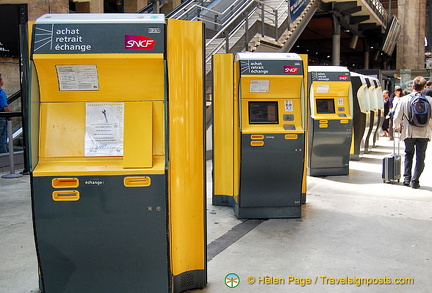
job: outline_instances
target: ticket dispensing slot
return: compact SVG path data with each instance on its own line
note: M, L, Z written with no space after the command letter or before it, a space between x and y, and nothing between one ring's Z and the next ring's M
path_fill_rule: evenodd
M308 173L313 176L338 175L348 174L349 166L349 154L351 142L352 128L352 97L349 70L343 67L333 66L309 66L309 83L310 115L309 150Z
M53 200L56 201L78 201L80 198L80 192L75 190L71 191L67 190L63 191L54 191L52 195Z
M79 185L79 179L77 178L56 178L52 179L52 186L55 188L77 188Z
M127 187L143 187L150 186L151 182L151 178L147 176L139 176L135 177L125 177L124 180L124 185Z

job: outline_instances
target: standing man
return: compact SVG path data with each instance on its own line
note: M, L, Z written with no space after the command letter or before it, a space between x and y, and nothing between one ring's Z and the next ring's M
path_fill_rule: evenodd
M6 143L7 141L7 118L4 117L0 117L0 153L6 153L7 151ZM1 74L0 75L0 112L7 112L11 111L7 103L7 97L5 92L2 88L3 84L3 80Z
M417 189L420 187L419 180L425 165L425 156L428 143L431 137L432 129L431 121L429 119L429 124L423 127L411 125L408 121L410 105L411 101L415 95L420 95L424 89L427 81L421 76L417 76L413 81L412 89L413 89L412 93L401 98L394 115L394 123L395 131L401 131L401 135L400 139L405 142L404 180L403 184L408 187L411 183L412 188ZM413 174L412 171L412 167L414 155L416 153L416 162ZM432 106L432 97L427 96L428 101Z
M384 110L381 115L383 118L382 128L383 134L382 133L381 137L388 137L389 135L389 120L390 118L386 116L389 114L390 107L389 96L389 91L384 89L383 94Z

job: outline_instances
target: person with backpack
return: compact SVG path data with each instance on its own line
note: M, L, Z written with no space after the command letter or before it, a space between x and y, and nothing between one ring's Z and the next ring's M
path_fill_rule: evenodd
M418 76L413 80L412 93L401 98L394 114L394 123L395 131L401 131L400 139L404 141L405 145L404 178L403 185L410 186L414 189L420 188L419 179L423 171L425 164L425 158L427 146L431 138L432 130L431 113L432 97L421 94L426 85L426 81L422 76ZM416 162L413 173L412 169L414 154L416 155Z

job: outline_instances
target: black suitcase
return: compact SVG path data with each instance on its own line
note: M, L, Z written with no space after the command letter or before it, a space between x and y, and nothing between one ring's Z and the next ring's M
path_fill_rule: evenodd
M400 142L400 134L399 134L399 138L396 137L396 133L398 133L399 132L395 132L395 135L393 142L393 153L384 157L382 167L382 178L384 183L393 183L397 181L398 183L400 182L401 174L401 165L400 146L399 148ZM396 152L395 154L395 141L398 140L397 154Z

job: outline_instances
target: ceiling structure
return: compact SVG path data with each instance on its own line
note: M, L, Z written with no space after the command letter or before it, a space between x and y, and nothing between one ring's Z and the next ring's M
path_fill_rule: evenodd
M391 19L388 15L386 6L380 5L376 6L372 5L370 0L336 1L322 0L315 14L308 24L295 44L292 51L309 54L309 64L332 65L333 41L333 36L337 29L334 24L340 24L340 58L342 66L346 66L351 69L374 68L381 68L394 66L396 57L393 50L391 56L382 52L383 45L386 35L386 29L389 24ZM369 60L369 64L365 64L365 60Z

